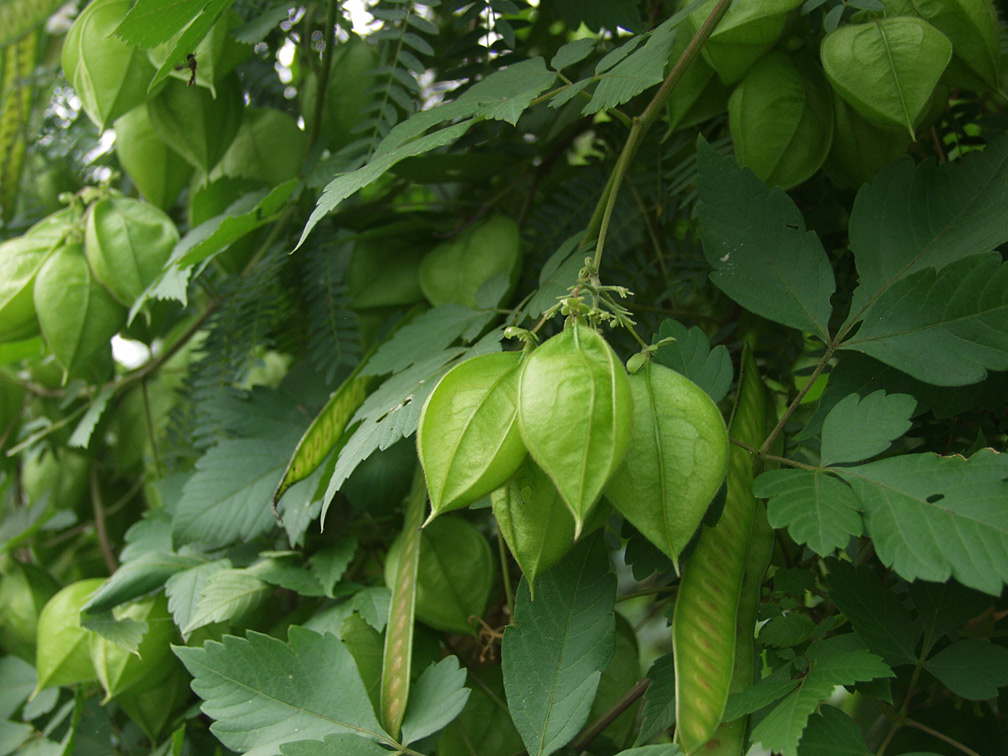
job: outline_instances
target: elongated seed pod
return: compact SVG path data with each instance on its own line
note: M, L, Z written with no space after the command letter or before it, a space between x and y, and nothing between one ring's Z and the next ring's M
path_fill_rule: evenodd
M389 734L398 738L409 695L417 580L421 534L420 529L427 499L426 483L422 470L418 464L411 489L406 500L405 518L402 535L403 545L392 595L384 648L380 698L382 725Z
M736 634L743 580L748 562L756 502L752 494L754 459L743 448L732 446L727 474L728 494L723 514L715 527L704 527L695 550L684 568L672 623L676 679L677 739L687 754L694 753L711 739L722 718L734 673ZM758 448L765 436L766 398L752 355L747 351L743 355L737 402L729 430L730 436Z

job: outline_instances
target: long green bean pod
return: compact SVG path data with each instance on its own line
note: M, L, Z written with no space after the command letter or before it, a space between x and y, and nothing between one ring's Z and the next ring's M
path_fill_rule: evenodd
M411 488L406 500L405 519L402 536L403 546L393 589L384 647L380 702L382 725L389 734L398 738L409 695L415 612L416 590L421 538L420 526L423 520L427 498L427 489L422 469L418 464Z
M687 754L694 753L710 741L722 719L736 670L737 636L744 582L748 565L757 503L752 493L754 458L741 447L732 445L727 474L728 494L723 514L715 527L704 526L697 545L684 569L672 622L676 683L677 740ZM765 437L767 406L765 392L751 353L747 350L743 353L737 401L729 428L731 437L758 448ZM747 595L745 610L749 611L752 596ZM758 587L750 592L758 604Z

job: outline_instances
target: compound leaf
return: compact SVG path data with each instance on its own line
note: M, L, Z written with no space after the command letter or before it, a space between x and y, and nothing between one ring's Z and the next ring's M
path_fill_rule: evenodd
M830 598L849 620L855 632L872 652L879 654L891 665L895 665L916 662L916 645L922 634L921 622L913 619L898 597L878 579L872 569L866 566L855 566L847 562L831 561L829 567Z
M460 714L470 695L469 689L464 687L467 671L460 667L457 657L449 656L426 669L413 686L402 724L401 740L404 746L441 730Z
M863 324L855 336L843 343L842 348L862 352L928 383L944 386L954 386L975 383L984 379L988 370L1008 370L1008 266L996 251L954 261L937 272L931 268L919 271L893 284L866 309Z
M963 638L944 649L926 662L925 667L955 694L969 700L984 700L994 698L998 695L998 688L1008 685L1008 648L990 643L982 638Z
M813 646L810 650L811 662L808 672L799 682L798 687L771 710L752 731L751 741L762 743L764 748L788 756L797 756L799 739L810 717L822 701L832 694L836 686L893 676L891 669L877 656L863 649L851 648L847 636L836 636Z
M786 527L796 542L806 544L818 554L825 556L847 545L851 537L861 535L863 528L859 500L848 485L822 470L781 469L764 472L754 483L754 495L768 499L767 514L771 525L776 528Z
M264 634L249 632L247 639L226 635L221 642L207 641L202 648L172 647L193 677L192 688L204 701L200 709L215 721L211 729L227 748L253 756L274 756L281 744L297 739L322 739L329 734L352 733L377 741L391 742L378 723L352 655L336 636L328 633L321 635L294 625L290 630L288 643Z
M1008 509L1003 505L1008 499L1008 456L984 448L968 459L961 457L943 457L932 454L908 454L837 471L851 485L862 504L867 534L872 538L880 560L907 580L921 579L942 582L952 576L965 585L998 596L1008 578Z
M786 326L813 333L825 343L829 340L828 325L831 309L829 300L836 287L831 264L816 234L806 230L804 220L794 202L779 188L770 190L748 169L740 168L732 158L719 155L702 137L698 143L697 161L699 174L697 185L700 202L699 215L704 252L714 270L710 279L731 298L750 311Z
M938 165L931 160L916 166L908 157L895 162L878 174L873 182L862 187L855 200L849 226L850 249L854 256L860 278L846 326L864 318L864 310L878 295L902 278L929 267L939 269L956 260L993 249L1008 238L1008 217L1003 199L1008 195L1008 137L999 137L981 151L970 152L959 161Z
M599 75L599 82L591 99L582 110L582 115L590 115L622 104L646 89L663 81L666 66L676 32L674 26L676 19L671 17L648 34L646 42L624 58L612 68Z
M536 602L532 601L528 583L523 579L519 586L515 609L515 624L505 630L502 646L502 664L506 694L512 717L530 756L548 756L562 747L575 736L587 719L601 675L613 655L615 626L614 611L616 580L609 571L607 550L600 537L583 541L564 559L537 579Z
M855 394L849 395L835 405L824 420L822 431L821 464L825 466L868 459L888 449L892 441L902 436L911 426L910 418L913 414L916 406L916 399L906 394L887 394L883 391L876 391L862 398Z

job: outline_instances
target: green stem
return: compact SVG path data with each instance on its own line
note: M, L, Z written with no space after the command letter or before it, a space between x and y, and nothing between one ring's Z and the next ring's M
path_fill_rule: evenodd
M643 137L657 119L669 98L689 67L699 55L702 47L707 41L729 8L732 0L719 0L708 17L697 31L653 98L640 116L633 119L633 125L609 181L598 202L582 242L582 248L597 234L598 241L596 245L594 263L597 270L599 266L606 234L618 192Z
M334 46L333 39L337 6L336 0L329 0L324 38L324 46L321 71L317 83L317 95L308 138L308 152L310 152L317 142L320 135L322 118L330 73Z
M776 425L759 448L759 455L764 455L781 431L794 411L799 407L806 394L810 391L818 377L823 371L831 359L838 346L839 342L835 340L828 345L824 354L810 376L806 384L798 393L786 409Z
M751 454L758 457L762 460L770 461L791 467L815 471L820 471L824 469L820 466L816 466L764 452L763 452L747 443L735 438L729 438L730 443L734 444L745 450Z
M90 493L96 531L98 538L101 552L110 576L116 571L118 566L110 541L106 524L106 514L99 490L98 470L96 465L92 464L90 472Z
M595 738L600 734L617 718L640 698L647 690L651 682L647 677L639 681L594 722L584 733L575 739L571 745L574 751L578 753L583 753Z
M498 527L497 534L498 548L502 572L502 576L506 600L508 608L508 614L513 624L514 600L514 594L510 576L507 549L500 529Z
M163 477L161 467L150 401L148 384L147 380L143 380L141 383L149 440L151 444L153 458L156 476L159 479Z

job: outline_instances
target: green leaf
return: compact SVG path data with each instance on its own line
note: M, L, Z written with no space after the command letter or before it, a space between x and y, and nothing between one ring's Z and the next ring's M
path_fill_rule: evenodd
M301 246L315 225L345 199L378 179L403 159L420 155L453 142L465 134L481 117L505 120L513 124L531 101L554 82L555 74L547 70L542 58L533 58L495 72L466 91L459 99L416 114L393 127L375 151L370 161L359 169L339 175L327 184L303 230L297 246ZM428 129L448 120L456 120L453 124L428 133Z
M871 568L865 565L857 566L841 561L829 561L829 597L849 620L854 631L871 651L880 655L891 666L915 662L917 658L916 646L923 632L920 620L914 620L904 607L899 597L882 583Z
M167 3L162 0L138 0L115 30L115 34L127 42L145 49L149 48L166 41L186 27L207 5L210 0L176 0Z
M545 62L541 57L535 57L507 67L494 73L470 87L455 101L458 105L468 107L474 115L486 118L506 121L514 126L521 115L530 105L533 99L550 87L556 79L556 75L547 69Z
M75 428L73 433L68 441L68 445L84 449L88 447L91 437L111 398L116 393L115 388L110 386L101 391L95 398Z
M1008 370L1008 266L996 251L954 261L940 270L924 269L898 281L881 294L866 309L861 327L857 334L843 343L841 348L862 352L928 383L945 386L965 385L984 380L988 370Z
M1008 686L1008 648L990 643L985 639L975 638L963 638L947 647L926 662L924 667L954 693L968 700L978 701L994 698L998 695L998 688Z
M378 723L352 656L337 637L329 633L321 635L297 626L291 626L288 643L259 633L249 632L247 639L226 635L221 642L207 641L202 648L172 647L193 677L192 689L204 699L201 710L215 721L211 729L227 748L254 756L273 756L282 744L300 738L320 740L329 734L352 733L377 741L391 742Z
M828 324L831 308L829 300L835 289L832 266L817 236L806 229L800 211L782 189L769 190L750 170L741 168L729 157L721 156L701 138L697 155L699 174L697 186L700 201L699 216L705 256L714 269L711 279L721 290L748 310L786 326L813 333L824 342L829 342Z
M852 537L860 536L863 530L860 501L848 485L823 470L780 469L768 471L760 475L755 482L753 491L756 496L767 499L767 516L773 528L786 527L796 542L806 544L818 554L824 556L846 547Z
M807 615L795 612L785 614L770 618L760 629L758 639L762 645L775 648L783 648L797 646L808 641L815 629L815 624Z
M904 127L913 135L915 126L925 111L936 86L952 55L952 45L944 35L922 19L902 16L876 19L862 24L843 25L828 34L822 42L821 57L824 70L834 87L846 101L868 119L882 125Z
M278 557L262 559L246 569L246 573L264 582L294 592L303 596L309 596L320 597L325 595L321 585L312 572L303 567Z
M217 622L226 622L239 618L255 607L261 604L275 590L273 586L257 577L247 570L228 568L214 571L207 578L187 624L181 627L182 634L188 635L198 628Z
M917 612L923 623L924 637L922 656L927 656L937 641L946 636L953 637L964 623L982 613L989 605L989 597L981 593L966 588L954 581L935 583L924 581L916 581L910 584L909 590Z
M655 744L651 745L641 746L621 751L615 756L682 756L683 753L677 744Z
M166 27L172 31L170 39L174 36L175 40L170 50L165 61L159 68L150 85L150 91L159 83L171 75L176 64L184 63L187 55L197 48L198 44L209 32L221 14L235 2L235 0L199 0L199 4L203 6L202 10L184 29L180 35L174 26ZM142 19L137 19L137 26L142 25ZM163 6L155 0L153 5Z
M836 636L813 646L810 650L810 668L798 684L798 688L772 709L751 732L751 741L761 743L765 749L779 752L786 756L797 756L799 740L809 718L822 702L832 694L836 686L893 676L892 670L878 657L864 649L850 648L846 636Z
M951 262L992 249L1008 239L1008 215L1004 211L1004 197L1008 195L1008 137L1000 136L989 143L986 149L970 152L960 160L939 165L930 160L916 166L910 158L897 161L879 173L875 180L860 189L853 205L849 227L850 249L854 256L860 278L845 327L858 321L877 296L902 278L926 268L940 269Z
M398 329L391 338L379 347L363 369L365 375L379 376L391 373L400 373L409 367L430 358L433 353L447 348L461 337L470 341L480 333L493 317L492 313L475 310L456 304L445 304L422 313Z
M985 448L969 458L918 454L905 455L837 471L849 482L861 501L865 514L866 531L872 539L880 560L907 580L945 581L951 575L965 585L995 595L1000 594L1004 583L1008 581L1008 510L1003 506L1008 497L1008 456Z
M280 751L283 756L386 756L391 752L374 742L352 734L337 734L326 736L322 741L298 741L283 743L280 747Z
M821 464L825 466L865 460L884 452L894 440L900 438L911 426L910 419L914 413L916 401L913 397L905 394L887 394L883 391L876 391L862 398L853 393L836 404L824 420L822 431Z
M204 589L214 574L223 570L230 569L232 565L229 559L219 559L172 575L165 583L165 590L169 600L168 607L177 626L181 628L188 626L194 616ZM183 638L188 638L187 634L183 632Z
M595 48L597 44L596 40L589 37L574 40L563 45L559 48L549 63L550 67L558 71L564 68L580 62L589 56Z
M460 667L457 656L449 656L427 668L412 687L408 704L402 722L401 741L403 745L408 745L443 729L461 713L470 695L469 689L464 687L467 671Z
M754 684L736 693L730 695L725 710L723 721L728 722L758 711L762 708L778 701L797 687L800 681L791 678L792 662L785 665L775 670L768 676L758 681Z
M665 68L676 33L675 24L677 18L670 18L646 35L647 41L624 58L612 68L600 74L598 83L590 101L582 108L582 115L589 115L615 107L628 101L633 97L647 89L662 82L665 74Z
M615 34L618 27L633 31L639 29L642 25L638 0L556 0L557 10L569 28L573 30L584 24L595 33L604 28Z
M153 551L140 554L137 558L123 564L82 607L83 612L99 612L110 609L126 601L138 597L163 586L171 576L181 571L203 564L206 560L200 557Z
M200 542L219 546L254 538L277 526L270 508L272 494L300 434L295 430L273 438L228 439L210 449L196 464L196 471L185 485L183 496L173 515L173 536L179 543Z
M644 743L659 733L671 727L675 721L675 675L673 654L670 653L654 661L648 671L646 676L651 682L643 697L640 728L634 744Z
M341 578L355 555L358 544L356 539L351 536L341 536L333 543L315 552L310 559L310 568L327 596L332 597L334 588Z
M819 712L811 716L804 732L797 752L799 756L871 756L872 752L867 748L858 726L847 714L833 706L825 705L820 708Z
M612 656L615 621L612 612L615 600L616 580L609 571L607 550L602 539L594 537L584 541L552 569L537 579L537 600L532 602L527 581L520 582L515 607L515 624L505 630L502 645L502 663L506 694L512 717L530 756L549 756L571 740L587 719L602 671Z
M132 322L135 316L146 303L152 299L163 300L172 299L187 305L188 297L187 286L195 265L208 261L229 248L231 244L254 230L275 220L277 214L294 193L299 182L292 179L268 191L253 192L244 196L229 206L225 212L202 223L187 233L175 247L163 270L146 288L130 309L128 322Z
M734 373L730 356L726 346L720 345L711 348L707 335L697 326L687 327L675 320L667 319L660 324L655 341L670 338L675 340L659 347L654 356L655 361L685 376L702 388L716 403L725 397L733 379Z

